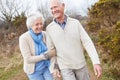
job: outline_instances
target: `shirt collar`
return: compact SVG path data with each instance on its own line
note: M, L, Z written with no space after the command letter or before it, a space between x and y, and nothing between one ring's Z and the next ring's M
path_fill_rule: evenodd
M63 23L59 23L55 18L54 21L55 22L60 25L62 24L66 24L67 22L67 16L65 14L65 18Z

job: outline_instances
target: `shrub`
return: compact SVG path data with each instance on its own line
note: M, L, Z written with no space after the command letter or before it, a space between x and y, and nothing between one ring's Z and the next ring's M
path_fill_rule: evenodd
M120 59L120 17L117 16L120 16L120 0L101 0L93 6L91 10L90 8L89 14L90 18L88 22L88 26L87 29L93 37L97 37L95 41L95 43L99 49L100 54L103 65L102 65L104 70L103 74L111 80L119 80L120 78L120 65L119 67ZM104 78L103 80L105 80ZM106 66L107 65L109 66Z

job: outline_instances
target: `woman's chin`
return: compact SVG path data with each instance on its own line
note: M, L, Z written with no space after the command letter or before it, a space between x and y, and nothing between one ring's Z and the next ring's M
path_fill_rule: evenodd
M40 31L38 32L35 33L38 34L42 32L43 31Z

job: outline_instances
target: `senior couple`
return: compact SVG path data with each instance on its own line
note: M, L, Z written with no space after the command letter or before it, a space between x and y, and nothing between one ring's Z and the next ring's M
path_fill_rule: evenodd
M19 44L21 53L23 57L24 63L24 70L30 80L53 80L56 78L60 78L62 74L62 79L65 80L90 80L90 78L86 65L86 63L84 55L84 49L86 50L90 57L92 61L94 70L97 77L98 79L101 75L101 70L100 63L97 52L93 43L88 35L78 20L71 18L68 16L64 14L65 5L62 0L50 0L50 7L52 14L54 18L52 22L48 25L46 29L46 33L43 31L42 30L44 22L44 18L43 18L42 14L38 13L39 12L32 13L27 17L26 26L27 24L28 31L22 34L19 39Z

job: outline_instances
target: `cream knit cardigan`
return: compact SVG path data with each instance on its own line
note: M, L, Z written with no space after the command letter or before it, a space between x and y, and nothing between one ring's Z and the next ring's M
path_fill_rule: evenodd
M35 57L35 47L34 42L31 36L28 31L26 32L19 37L19 45L21 53L22 54L24 63L23 66L24 71L28 74L30 74L34 72L35 64L35 63L39 61L38 58ZM45 43L45 37L46 39L45 34L45 33L46 32L42 31L43 35L43 40Z
M93 64L100 64L100 63L97 52L94 45L92 41L85 30L84 29L78 20L68 17L67 18L67 22L65 27L64 30L56 23L54 21L50 23L47 27L46 31L47 35L47 41L48 49L55 48L56 48L57 54L57 59L60 69L67 69L65 68L74 69L79 69L85 66L86 64L86 63L84 55L84 49L86 50L89 55L91 59ZM53 69L51 67L51 73Z

